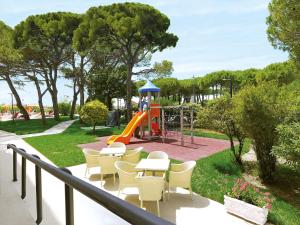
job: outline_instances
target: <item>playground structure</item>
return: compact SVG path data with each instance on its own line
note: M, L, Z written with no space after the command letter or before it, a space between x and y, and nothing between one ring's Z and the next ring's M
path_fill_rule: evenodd
M145 85L138 90L139 94L139 111L134 116L120 135L114 135L108 138L107 144L111 144L114 142L121 142L125 144L129 144L131 138L135 135L142 139L150 140L162 138L163 144L168 139L172 139L176 138L181 143L182 147L186 141L185 133L190 131L191 143L194 143L193 134L193 123L194 111L192 107L180 105L178 106L170 106L162 107L160 104L160 88L156 87L152 82L148 81ZM153 99L158 103L151 103Z
M165 143L167 139L176 140L181 143L182 146L184 146L186 142L190 139L190 143L194 145L194 138L193 134L194 126L194 114L195 112L192 106L186 106L180 105L178 106L166 106L161 108L162 120L162 137L163 143ZM189 133L191 135L185 135Z

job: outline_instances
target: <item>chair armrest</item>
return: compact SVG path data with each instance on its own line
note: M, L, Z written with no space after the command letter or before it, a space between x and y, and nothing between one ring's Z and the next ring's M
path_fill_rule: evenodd
M179 172L182 171L183 168L181 167L183 167L182 164L171 164L170 168L170 172L171 171Z

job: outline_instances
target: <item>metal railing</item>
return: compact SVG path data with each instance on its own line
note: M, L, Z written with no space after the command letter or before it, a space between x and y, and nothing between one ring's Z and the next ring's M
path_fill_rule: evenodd
M8 144L7 149L13 149L13 182L17 181L17 154L21 155L22 159L21 164L21 197L23 200L26 196L26 160L32 162L35 166L36 197L36 208L37 216L36 223L39 224L43 221L42 198L42 180L41 171L42 169L46 171L63 182L65 185L65 219L66 225L74 225L74 213L73 190L74 189L101 205L119 217L132 224L154 225L158 224L163 225L171 225L172 223L154 215L133 205L110 194L72 175L72 173L66 168L58 168L42 160L36 155L27 154L24 149L18 148L12 144Z

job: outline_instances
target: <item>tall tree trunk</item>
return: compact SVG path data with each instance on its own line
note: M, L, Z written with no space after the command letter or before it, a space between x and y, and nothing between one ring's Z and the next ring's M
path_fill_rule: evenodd
M53 93L52 98L53 104L54 118L55 120L59 120L60 118L59 119L59 114L58 97L58 92L56 84L56 82L58 70L56 67L54 70L54 79L52 79L52 88L53 92L51 93Z
M80 87L79 91L80 95L80 107L83 107L85 102L84 97L85 99L84 94L84 88L81 84Z
M106 102L109 110L112 111L112 98L110 96L106 96Z
M46 84L50 94L52 101L53 111L55 120L59 120L59 112L57 95L58 93L56 85L57 77L57 68L51 69L53 68L49 67L49 71L44 71ZM53 75L53 71L54 73L54 78Z
M74 119L74 115L75 113L77 100L79 92L79 87L77 91L76 88L78 85L78 78L77 76L73 83L73 97L71 105L70 116L69 115L70 119Z
M262 180L264 183L268 183L272 181L273 175L272 177L274 170L275 172L276 158L276 157L271 154L272 144L270 146L269 143L260 143L254 142L254 145L253 145L256 155L259 167L259 176Z
M52 87L54 88L50 91L49 92L51 95L52 101L52 105L53 109L54 117L55 120L59 120L59 110L58 101L57 94L58 92L56 87Z
M34 79L33 79L37 90L38 96L38 102L41 114L42 120L42 122L45 126L46 122L46 119L45 112L43 104L43 96L46 92L46 90L43 94L41 91L41 90L38 79L36 78Z
M132 96L132 81L131 83L132 75L132 71L133 67L132 64L128 64L127 67L127 75L126 86L127 84L126 91L126 107L127 121L128 123L131 119L132 115L132 106L131 102Z
M80 61L80 76L78 80L78 85L80 96L80 107L83 107L84 103L85 105L84 89L86 82L84 71L84 56L81 56Z
M9 75L5 75L5 79L10 89L13 94L16 101L16 103L20 111L23 115L25 120L30 120L30 117L28 113L24 107L23 106L19 95L13 84L12 80L11 80Z
M77 91L78 92L74 92L72 101L71 106L70 115L70 119L74 119L74 115L75 113L77 100L79 92Z

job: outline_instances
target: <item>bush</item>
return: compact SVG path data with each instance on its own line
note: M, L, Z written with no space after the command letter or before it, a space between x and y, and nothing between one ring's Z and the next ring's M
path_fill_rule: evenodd
M7 105L0 105L0 113L5 113L9 112L9 106Z
M160 105L163 106L171 106L178 105L178 102L171 99L169 99L165 97L161 97L160 100ZM159 103L156 101L153 102L156 103L156 102Z
M276 142L276 127L288 118L293 118L295 113L299 110L299 100L297 91L288 87L278 87L274 82L266 82L256 86L247 87L240 91L234 98L234 108L236 117L243 130L253 141L253 146L257 157L259 168L259 176L264 182L268 182L272 180L272 175L275 169L276 157L271 153L272 147Z
M197 115L197 123L199 127L203 128L210 129L226 134L230 140L231 148L232 153L237 163L242 164L241 156L246 136L242 131L235 118L233 107L232 100L229 95L225 95L225 96L209 102L207 106L198 110ZM239 145L235 147L234 141L234 137L239 141Z
M286 164L293 169L298 170L300 170L300 124L299 122L295 123L279 125L276 129L276 130L278 134L278 139L277 143L272 149L272 153L276 156L281 158L285 160L285 164Z
M40 113L40 107L38 106L32 106L32 111L38 113Z
M95 132L95 127L97 123L101 123L106 121L108 114L108 108L103 103L98 100L96 100L88 102L81 108L80 113L81 118L85 123L90 124L93 126L93 132Z
M65 116L69 115L70 113L71 108L71 104L69 102L63 101L65 102L60 102L58 105L59 109L59 113Z

